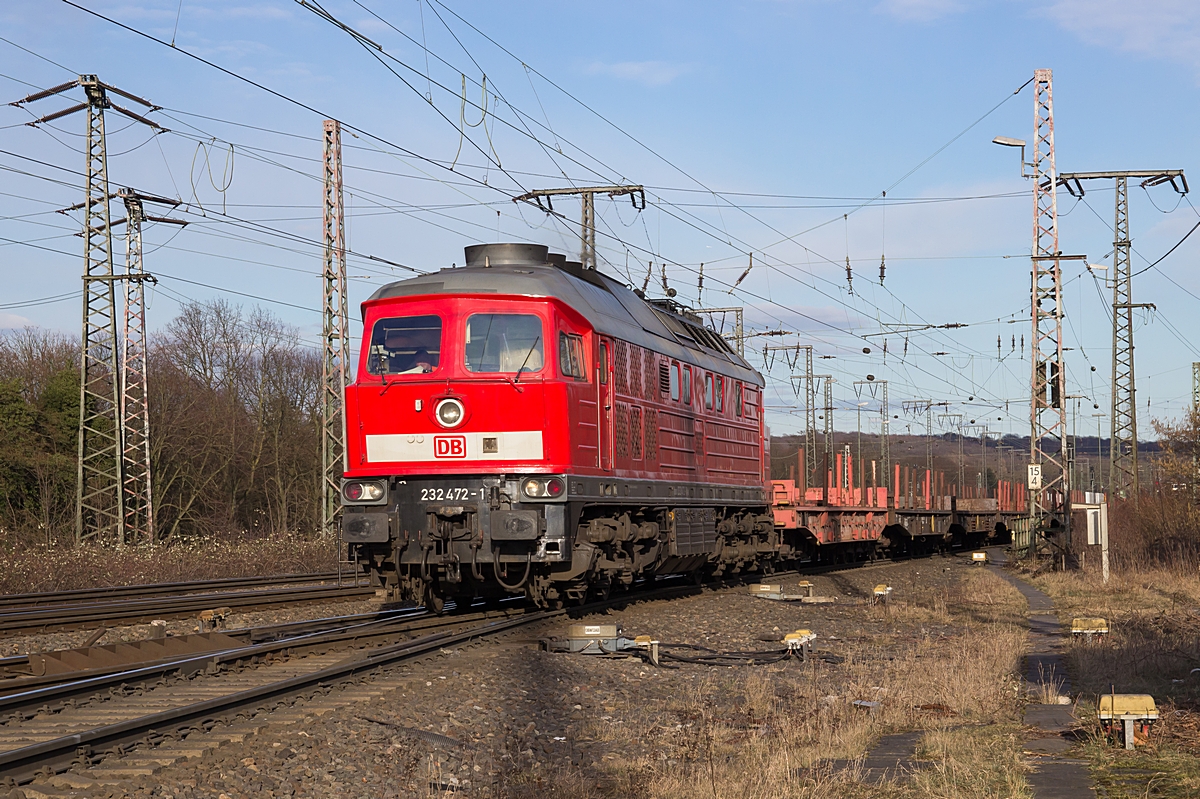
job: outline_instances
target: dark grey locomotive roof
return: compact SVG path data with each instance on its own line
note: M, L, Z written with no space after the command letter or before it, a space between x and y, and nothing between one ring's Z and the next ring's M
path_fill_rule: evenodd
M584 270L577 263L567 262L563 256L549 253L547 246L530 244L494 244L466 247L467 265L384 285L368 299L372 300L442 294L485 293L557 298L583 315L598 332L763 387L762 376L728 346L720 336L696 321L645 301L625 285L595 270Z

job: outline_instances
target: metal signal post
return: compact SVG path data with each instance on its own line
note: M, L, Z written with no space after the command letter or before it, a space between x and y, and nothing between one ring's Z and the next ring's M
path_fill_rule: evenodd
M326 531L333 530L341 517L341 481L346 468L346 436L344 406L347 361L349 357L349 332L340 125L337 120L325 120L323 140L324 189L323 199L324 261L322 280L323 287L322 430L321 438L323 503L322 526Z

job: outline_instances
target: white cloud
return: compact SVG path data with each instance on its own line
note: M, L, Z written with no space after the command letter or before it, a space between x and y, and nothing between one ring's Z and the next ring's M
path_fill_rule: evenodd
M876 8L876 10L903 20L911 21L926 22L963 11L964 7L960 0L884 0Z
M1200 3L1192 0L1057 0L1043 12L1065 29L1091 44L1116 48L1122 51L1165 58L1200 69Z
M0 330L13 329L17 329L33 325L32 321L24 317L14 314L0 312Z
M677 64L661 61L652 61L630 62L609 63L595 62L586 67L587 74L600 75L607 75L653 87L669 84L680 76L692 71L692 64Z

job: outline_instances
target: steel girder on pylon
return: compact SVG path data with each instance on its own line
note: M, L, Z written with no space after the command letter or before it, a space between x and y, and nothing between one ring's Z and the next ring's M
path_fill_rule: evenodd
M340 123L335 120L324 120L324 173L323 218L324 239L323 294L322 445L323 529L332 530L340 520L341 506L340 499L341 481L346 468L345 425L344 404L347 362L349 355L349 333L344 224Z
M1035 112L1035 131L1032 160L1034 188L1031 312L1032 322L1031 462L1041 466L1042 484L1030 490L1030 514L1032 529L1043 536L1053 527L1059 527L1064 543L1069 546L1069 472L1065 461L1067 429L1063 359L1062 321L1064 312L1057 216L1055 152L1051 69L1037 69L1034 78ZM1053 441L1057 446L1047 447Z
M525 202L533 204L547 213L555 213L551 199L556 196L580 195L581 199L581 228L580 232L581 244L580 261L583 269L596 269L597 263L595 228L595 211L594 198L596 194L605 194L613 198L630 194L634 210L644 210L646 204L644 188L639 185L634 186L614 186L580 187L534 190L513 198L513 202ZM541 204L544 197L546 205Z

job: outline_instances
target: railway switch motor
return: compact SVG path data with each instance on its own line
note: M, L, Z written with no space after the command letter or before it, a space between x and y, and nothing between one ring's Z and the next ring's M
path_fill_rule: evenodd
M1105 618L1074 618L1072 622L1072 637L1089 643L1094 640L1100 642L1109 632L1109 626Z
M1137 742L1146 743L1152 726L1158 719L1159 715L1153 696L1142 694L1109 694L1101 695L1098 710L1098 718L1103 729L1110 740L1122 740L1125 749L1132 750Z

